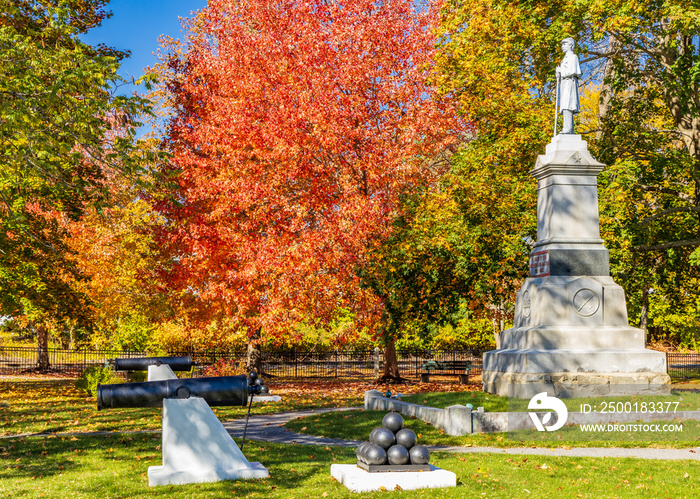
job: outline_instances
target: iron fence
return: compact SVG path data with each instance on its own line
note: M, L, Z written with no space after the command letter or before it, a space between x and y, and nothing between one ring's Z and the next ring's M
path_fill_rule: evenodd
M339 379L359 379L370 380L383 373L384 365L383 351L377 350L338 350L325 352L292 350L288 351L261 351L262 370L268 378L277 379L330 378ZM433 371L434 375L453 375L463 373L466 365L470 367L469 375L481 375L483 350L402 350L396 352L400 375L407 378L417 378L428 369L429 364L440 366L438 371ZM109 359L120 357L139 357L148 356L144 352L113 350L95 350L85 349L77 350L50 348L48 352L51 371L59 373L78 374L92 365L106 365ZM38 349L33 347L0 346L0 374L18 374L35 370L38 364ZM700 353L667 353L667 370L672 379L700 379ZM207 352L173 351L167 355L190 355L198 364L198 370L203 370L222 359L242 372L245 368L246 353L242 351Z
M374 379L383 373L384 365L383 351L378 350L337 350L325 352L313 351L261 351L262 369L266 377L276 379L331 378L356 379ZM435 361L447 366L440 374L448 375L465 371L460 363L470 362L471 374L481 374L481 351L453 350L426 350L422 351L396 351L400 375L406 377L419 377L427 361ZM148 355L142 352L114 350L77 350L50 348L48 352L51 372L76 374L93 365L108 365L108 360L119 357L143 357ZM0 346L0 374L18 374L36 370L38 363L38 351L36 347ZM197 364L200 372L222 360L242 372L245 367L246 353L241 351L208 352L172 351L166 355L190 355Z
M92 365L106 365L108 359L118 357L143 357L144 353L119 350L93 350L85 349L77 350L50 348L47 351L50 367L50 371L62 373L79 373ZM38 348L28 347L4 346L0 345L0 374L16 374L31 371L37 368L39 356Z
M673 379L689 379L700 378L700 354L694 353L672 353L666 352L667 364L667 369L669 376Z

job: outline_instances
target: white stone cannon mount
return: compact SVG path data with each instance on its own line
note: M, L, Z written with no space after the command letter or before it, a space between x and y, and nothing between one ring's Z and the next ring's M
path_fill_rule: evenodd
M580 135L561 134L554 137L543 155L539 156L532 174L538 181L537 241L530 255L530 275L517 294L514 327L501 333L501 348L484 354L482 379L485 392L520 398L529 398L543 391L558 397L575 397L640 394L669 394L670 379L666 371L666 359L664 353L645 349L645 331L629 326L624 290L610 278L608 252L600 236L598 205L597 176L605 166L592 157Z
M269 474L268 470L258 462L249 462L203 398L191 397L186 399L167 398L163 400L162 427L162 448L163 464L159 466L151 466L148 470L149 486L211 482L234 479L250 479L267 478ZM148 367L148 381L155 381L176 378L174 372L166 365Z

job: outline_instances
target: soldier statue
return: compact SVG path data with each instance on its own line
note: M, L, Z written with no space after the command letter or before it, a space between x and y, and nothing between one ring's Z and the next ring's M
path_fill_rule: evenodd
M565 38L561 43L563 51L565 55L560 64L556 69L556 73L558 86L558 110L563 116L563 126L561 134L575 134L574 129L573 114L580 112L580 105L578 89L578 80L582 73L581 72L578 58L573 51L575 42L572 38Z

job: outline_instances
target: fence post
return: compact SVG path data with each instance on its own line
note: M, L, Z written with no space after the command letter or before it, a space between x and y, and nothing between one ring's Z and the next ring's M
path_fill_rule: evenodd
M379 379L379 348L375 346L374 351L374 361L375 379Z

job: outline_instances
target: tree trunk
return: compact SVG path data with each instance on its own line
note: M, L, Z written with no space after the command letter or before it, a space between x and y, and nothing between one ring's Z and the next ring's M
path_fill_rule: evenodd
M259 327L249 339L247 349L246 368L248 372L255 371L258 375L262 375L262 362L261 353L259 347L260 333L260 329Z
M500 349L501 347L500 345L501 329L498 322L496 318L495 317L491 319L493 331L494 336L496 345L496 349Z
M49 348L49 332L45 325L39 325L37 328L37 346L38 362L37 367L39 371L48 371L50 367L48 348Z
M500 299L500 304L498 309L499 313L499 336L500 338L500 334L505 328L505 304L503 299Z
M394 340L389 340L386 345L384 351L384 370L383 379L399 379L399 371L396 353Z
M648 316L649 302L649 288L645 286L642 292L642 305L641 310L639 327L644 331L645 341L645 346L647 341Z

